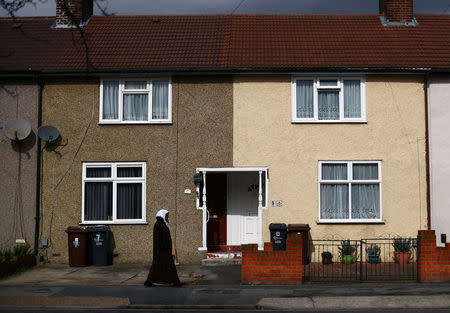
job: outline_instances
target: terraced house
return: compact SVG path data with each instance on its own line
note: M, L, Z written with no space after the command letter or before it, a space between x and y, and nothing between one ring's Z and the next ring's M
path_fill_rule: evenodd
M438 178L443 172L431 162L448 158L448 143L440 134L446 130L445 123L437 124L437 151L428 163L428 123L435 126L434 115L429 115L428 83L437 76L446 83L440 87L448 94L448 72L450 68L450 15L414 15L411 1L380 0L380 15L256 15L92 16L92 2L72 0L81 28L73 28L73 21L58 7L56 18L0 19L3 56L0 60L2 86L13 84L12 79L31 79L39 88L41 118L38 124L56 126L62 137L58 146L41 146L39 202L39 253L54 262L68 263L66 227L77 225L109 225L114 235L116 262L148 262L151 258L154 216L159 209L169 209L171 216L170 227L180 263L199 262L210 251L239 249L240 244L257 243L260 249L270 238L269 223L306 223L311 227L310 236L314 239L352 239L402 236L415 237L419 229L428 229L431 216L447 216L449 202L441 199L430 215L428 182L429 163ZM438 92L440 102L440 110L448 112L448 100ZM436 185L436 200L446 193ZM447 221L439 230L443 235L449 231ZM41 248L42 238L50 239L48 248Z

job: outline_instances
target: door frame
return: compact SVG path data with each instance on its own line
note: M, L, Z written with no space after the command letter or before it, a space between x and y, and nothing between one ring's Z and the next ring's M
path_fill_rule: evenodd
M196 186L196 210L202 210L202 246L197 249L200 251L207 251L207 223L209 220L209 213L206 206L207 201L206 186L207 182L206 175L207 173L218 172L226 173L231 172L257 172L259 177L258 192L258 236L258 250L263 250L262 229L262 211L268 209L269 179L269 167L229 167L227 168L197 168L195 173L201 173L203 177L203 182L202 199L200 199L200 185ZM262 194L263 193L262 186L262 180L263 172L265 175L265 189L264 191L265 195L264 200Z

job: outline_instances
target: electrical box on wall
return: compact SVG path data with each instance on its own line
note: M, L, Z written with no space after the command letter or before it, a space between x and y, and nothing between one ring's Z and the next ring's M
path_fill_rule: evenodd
M48 239L47 238L43 238L42 241L42 246L43 248L47 248L48 246Z

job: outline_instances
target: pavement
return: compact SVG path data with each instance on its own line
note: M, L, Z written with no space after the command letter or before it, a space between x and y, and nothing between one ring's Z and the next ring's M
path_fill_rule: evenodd
M10 308L40 309L44 308L149 309L226 309L240 310L262 309L297 310L376 309L401 309L405 308L426 309L450 309L450 283L384 283L306 284L295 286L280 286L240 285L240 266L221 266L181 265L177 267L180 280L185 284L180 288L166 286L147 288L143 286L149 269L148 266L137 264L120 264L102 267L71 268L67 265L57 264L48 264L36 267L24 272L0 280L0 310Z

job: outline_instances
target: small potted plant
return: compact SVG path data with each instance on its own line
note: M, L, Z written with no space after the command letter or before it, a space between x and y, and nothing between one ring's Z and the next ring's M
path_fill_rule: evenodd
M380 254L381 252L381 248L376 244L370 244L366 249L366 251L368 255L368 260L370 264L375 264L379 263Z
M343 240L340 247L338 247L339 250L342 263L346 264L350 264L354 262L354 259L356 255L357 250L357 246L351 244L350 240Z
M327 251L321 253L322 259L322 264L327 265L325 264L330 264L334 263L332 261L333 256L331 252Z
M409 261L411 254L410 249L411 251L412 243L411 239L405 238L394 238L394 240L392 244L394 248L394 258L396 263L402 265L407 264Z

